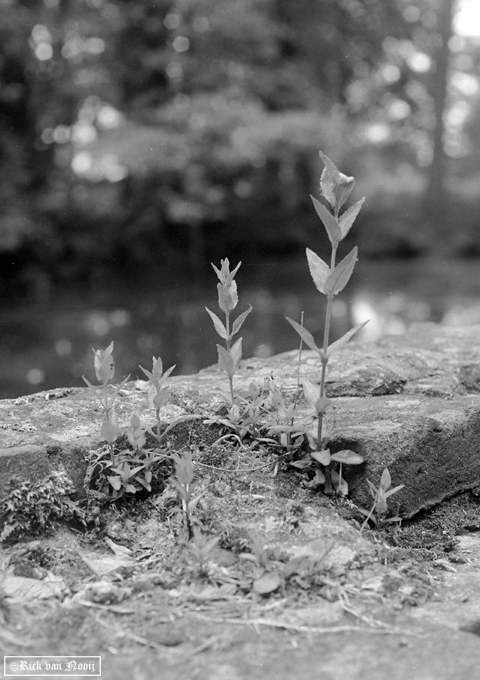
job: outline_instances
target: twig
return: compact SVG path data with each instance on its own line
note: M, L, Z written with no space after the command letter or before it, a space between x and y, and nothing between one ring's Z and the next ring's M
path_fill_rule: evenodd
M402 630L382 628L365 628L357 626L348 625L329 627L313 627L289 623L266 619L234 619L210 617L202 615L196 615L201 619L206 621L219 623L274 627L304 633L331 633L354 632L388 634L415 635L414 633L409 633Z
M117 605L105 605L98 603L91 602L79 599L80 600L76 600L76 603L90 608L94 608L119 614L133 614L136 612L131 609L127 609L120 607Z
M293 428L295 416L295 412L297 405L299 396L300 376L300 371L302 354L303 346L303 339L304 338L300 337L300 344L299 349L297 369L296 380L296 388L294 400L293 405L293 413L291 421L291 425ZM303 328L304 320L304 310L301 313L301 319L300 324Z
M287 456L291 452L286 452L286 453L279 455L276 460L268 462L256 467L250 468L243 468L238 469L228 468L223 468L210 465L206 464L196 461L195 464L196 465L223 472L231 472L244 473L253 472L273 465L277 463L279 459Z
M183 416L177 419L168 425L165 429L159 436L158 443L160 444L165 436L167 435L170 430L171 430L177 425L188 420L193 420L202 418L205 416L200 415L188 414L190 415Z
M117 636L122 637L126 637L142 645L150 647L159 651L164 651L164 646L154 642L148 640L129 631L125 630L120 630L116 628L109 626L108 624L101 620L99 615L95 616L95 621L104 627L111 631Z
M21 640L14 635L9 631L2 627L0 627L0 640L7 643L15 645L15 646L27 648L32 647L32 643Z
M399 630L389 626L383 622L372 619L358 612L346 603L342 603L342 608L345 612L350 614L356 618L372 628L376 628L381 629L385 631L396 632L403 635L417 636L417 633L407 631Z

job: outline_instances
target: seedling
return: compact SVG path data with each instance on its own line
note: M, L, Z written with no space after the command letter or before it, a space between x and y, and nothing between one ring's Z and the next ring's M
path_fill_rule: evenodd
M336 257L339 244L349 232L362 206L364 199L360 200L340 215L341 208L350 195L354 185L354 178L341 173L327 156L320 152L321 157L325 165L320 182L320 189L330 208L312 196L314 207L325 228L331 244L330 266L311 250L307 248L307 259L312 278L317 288L327 299L324 334L322 348L318 347L311 333L302 325L287 317L288 321L298 333L307 346L319 354L321 365L321 376L319 385L307 379L303 379L304 394L318 420L316 436L310 438L312 450L311 455L316 464L314 485L324 484L326 494L333 494L332 481L337 493L343 495L349 490L342 476L341 472L332 478L330 463L335 460L344 464L358 464L363 461L359 455L347 450L332 455L327 447L328 439L323 437L323 428L324 416L331 403L325 392L327 366L331 356L342 349L346 344L367 322L363 322L351 329L338 340L329 345L333 298L344 289L350 278L357 260L358 248L354 247L346 257L337 265Z
M126 431L128 440L133 449L137 454L145 446L146 442L146 436L143 427L141 419L137 411L136 411L131 415L130 422L130 427Z
M183 515L184 525L185 542L193 539L193 524L200 524L199 520L193 514L197 505L203 494L193 495L194 485L193 478L194 476L192 458L188 455L181 457L177 455L172 456L175 466L175 473L171 481L178 492L181 500L181 508L176 508L173 512L179 512Z
M401 518L397 516L386 519L388 508L387 500L390 496L399 491L404 487L404 483L391 489L391 477L388 468L385 468L382 474L380 484L378 488L367 479L371 496L374 502L370 511L362 508L357 508L361 513L366 516L361 528L362 531L370 519L378 529L382 529L387 523L401 523Z
M230 322L230 314L236 308L238 301L237 285L234 278L241 264L240 262L231 273L229 259L223 259L221 263L221 270L211 263L220 281L217 285L218 295L218 305L225 315L225 325L219 317L206 307L206 311L212 319L216 332L225 342L225 348L217 343L218 357L218 365L227 376L229 381L229 395L223 395L232 408L235 406L235 398L233 386L233 378L238 368L242 355L242 338L237 339L232 346L232 339L240 330L247 316L252 310L252 306L238 316L231 327Z
M114 500L118 499L126 493L135 494L137 490L135 486L134 482L138 473L144 469L143 464L137 466L132 468L128 461L123 461L115 467L111 467L111 471L115 473L114 475L108 475L107 478L115 493L113 497Z
M160 409L168 403L169 395L168 387L165 387L165 382L175 368L175 365L163 372L162 359L153 357L153 366L151 372L140 366L141 369L147 377L150 383L148 393L150 406L155 409L157 433L157 442L160 449L162 437L160 433Z
M94 364L95 372L97 379L101 384L100 388L94 387L84 376L83 378L89 388L94 391L100 402L103 411L104 419L101 430L101 435L106 441L109 447L112 465L115 465L114 443L118 436L119 432L118 420L115 410L115 404L121 390L125 385L130 377L128 375L119 385L115 386L110 384L114 374L113 349L114 345L113 340L106 349L93 350L95 355Z
M189 547L194 557L197 564L198 576L208 576L208 563L211 557L212 552L220 540L220 536L209 538L203 534L199 527L195 526L193 528L193 539L189 542Z
M318 579L323 560L333 548L333 544L327 547L321 556L317 557L302 555L288 558L280 546L276 546L271 550L267 550L260 538L250 532L251 546L251 553L242 553L242 557L254 564L252 589L259 595L268 595L280 588L285 596L285 588L288 581L307 590Z

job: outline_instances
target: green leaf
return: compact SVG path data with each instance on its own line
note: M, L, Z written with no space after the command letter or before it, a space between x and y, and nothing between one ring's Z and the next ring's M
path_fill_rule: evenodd
M210 310L206 306L205 308L213 322L216 331L219 336L224 340L228 340L229 338L227 331L224 325L217 315Z
M108 476L107 478L110 484L114 490L119 491L122 485L122 481L120 476Z
M221 284L222 283L217 284L218 296L218 304L221 310L227 314L231 312L236 306L238 302L237 286L235 281L232 281L229 286Z
M374 512L374 508L373 508L369 511L363 508L357 506L357 508L356 509L370 520L376 525L377 525L377 521L373 513Z
M366 198L362 198L347 210L339 217L338 221L341 232L341 239L345 238L353 224Z
M330 274L330 267L315 253L307 248L306 251L309 268L311 275L316 287L321 293L326 294L325 284Z
M330 464L331 458L330 452L327 448L327 450L317 451L310 452L311 457L318 462L325 466L327 466Z
M393 494L396 493L406 486L403 484L401 484L385 492L385 498L387 498Z
M234 364L233 360L229 352L222 346L217 344L218 358L218 364L221 369L227 374L227 376L231 377L235 374L236 368Z
M156 377L149 371L141 366L139 366L144 373L152 384L159 387L159 383Z
M104 439L110 444L114 443L119 433L118 420L114 409L112 409L109 414L107 418L103 422L100 435Z
M289 466L297 468L299 469L303 469L308 467L311 465L311 461L302 460L298 460L298 461L289 462Z
M169 377L172 372L176 367L176 365L173 365L163 373L161 380L162 382Z
M364 460L362 456L350 450L342 450L332 454L331 458L337 462L340 462L344 464L357 465L363 463Z
M280 587L281 583L281 577L277 571L273 571L271 572L267 572L253 582L253 588L256 593L263 595L268 594L275 591Z
M367 324L369 320L367 320L359 324L351 329L340 338L329 346L327 352L327 356L330 357L334 353L342 350L349 340L360 330Z
M337 180L340 174L334 163L321 151L319 153L321 159L326 166L322 172L320 183L320 189L323 195L329 203L333 206L336 204L336 198L334 190L335 188L335 180Z
M194 498L188 502L188 508L189 512L193 512L195 509L198 503L201 499L204 494L202 492Z
M315 403L315 409L317 413L317 414L324 413L330 405L331 404L331 400L327 397L325 396L321 396L323 397L319 397Z
M239 364L242 357L242 338L239 338L230 349L230 354L234 364L235 370Z
M138 482L149 492L151 492L151 487L150 483L146 480L140 477L137 477L136 480Z
M292 326L297 332L305 343L309 348L318 352L322 352L317 346L313 337L311 333L307 330L300 324L293 320L288 317L285 317L286 319Z
M380 485L380 489L384 491L386 491L390 488L391 484L391 477L388 468L385 468L382 474Z
M354 247L350 253L341 261L329 275L324 286L326 295L336 295L345 287L349 280L357 260L358 251L358 247Z
M229 285L236 274L241 265L241 262L238 263L234 270L230 273L230 264L228 258L224 258L226 259L221 260L221 271L212 263L211 263L220 281L224 284Z
M235 321L234 320L231 336L232 337L240 330L246 318L250 313L252 311L252 307L250 306L246 311L239 315Z
M338 496L345 497L348 495L348 491L349 489L348 484L344 478L340 476L336 470L332 470L331 475L332 483L335 489Z
M326 207L318 200L314 197L310 195L317 213L324 225L331 243L338 244L342 237L342 233L338 221Z
M371 481L367 479L366 481L369 486L370 493L374 500L376 499L378 494L378 490Z
M387 503L385 497L383 496L379 496L375 504L375 511L377 515L382 515L386 513L388 509Z
M144 465L143 464L139 466L128 470L128 474L127 478L133 477L134 476L140 471L144 469Z
M327 156L320 151L319 154L326 166L323 171L321 176L320 187L323 194L334 209L339 209L348 198L353 189L355 182L354 177L349 177L338 171L337 167L333 163Z
M320 396L320 386L306 378L302 378L302 382L305 399L312 409L316 412L316 403Z

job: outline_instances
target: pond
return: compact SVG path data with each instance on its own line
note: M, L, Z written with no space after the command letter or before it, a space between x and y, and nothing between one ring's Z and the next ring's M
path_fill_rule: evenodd
M83 386L82 375L94 382L92 348L105 348L113 339L117 381L130 373L132 378L143 377L138 364L150 370L153 356L161 356L165 367L176 364L175 374L189 374L217 362L216 343L219 339L205 310L205 305L218 314L215 275L213 269L207 285L160 287L151 282L139 284L133 291L131 285L116 281L100 290L57 292L46 305L4 303L0 316L0 398L10 398L56 387ZM333 309L332 340L336 339L353 325L367 319L371 320L361 332L362 339L374 339L385 333L402 333L414 322L431 321L451 325L469 325L480 322L480 261L411 260L359 262L349 285L335 301ZM250 267L244 263L237 276L240 312L252 305L254 309L242 328L244 357L255 356L265 357L298 347L299 337L285 320L285 315L299 321L303 310L305 326L321 341L326 298L316 291L304 260L297 262L273 262Z

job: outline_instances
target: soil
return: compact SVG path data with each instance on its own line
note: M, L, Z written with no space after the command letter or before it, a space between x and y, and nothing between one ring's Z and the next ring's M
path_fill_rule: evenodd
M0 601L0 646L5 654L52 655L102 655L102 678L140 680L150 678L174 679L309 678L372 680L385 677L385 664L398 654L405 654L391 678L425 678L408 669L411 657L421 653L422 621L414 612L451 607L450 575L472 578L477 537L480 533L480 489L456 496L402 524L380 531L362 526L364 518L348 500L334 500L308 488L303 472L281 466L276 470L276 458L260 448L242 447L233 439L218 443L199 441L194 428L184 434L183 448L191 451L195 462L196 493L203 494L194 512L203 537L219 539L206 546L198 536L194 544L185 542L185 528L177 493L167 478L150 497L124 500L102 507L96 525L84 530L58 525L50 535L27 536L3 549L6 575L45 583L59 582L62 590L53 597L3 597ZM471 616L455 649L462 653L462 644L480 633L480 625ZM444 657L453 639L440 631L434 642L443 648L442 673L449 673ZM359 647L370 664L364 668L359 660ZM452 675L431 675L438 678L456 678L452 659ZM444 626L439 613L431 624ZM456 631L462 627L455 618Z

